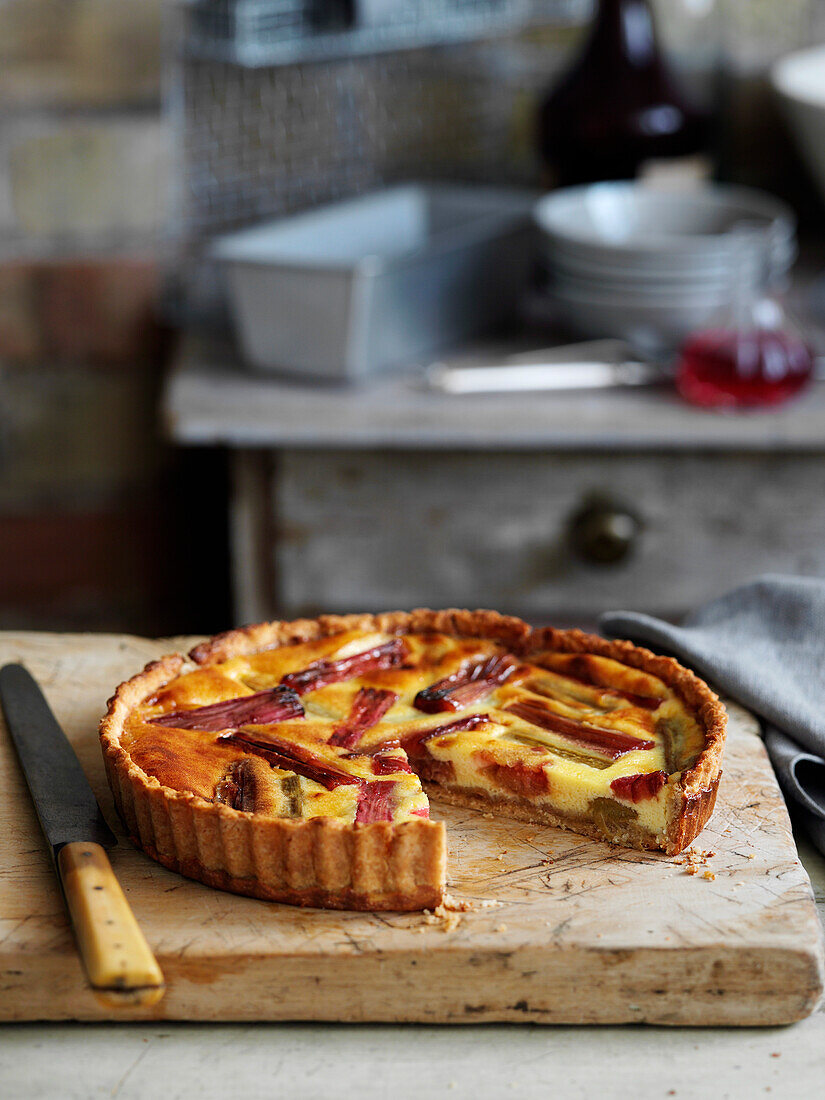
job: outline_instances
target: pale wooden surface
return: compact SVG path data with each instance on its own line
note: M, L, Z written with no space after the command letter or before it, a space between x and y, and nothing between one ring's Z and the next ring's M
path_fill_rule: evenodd
M469 913L451 933L415 914L346 914L292 909L228 895L175 876L124 844L111 855L115 870L168 979L168 996L151 1010L132 1010L134 1018L415 1020L468 1022L499 1019L539 1022L779 1023L797 1019L812 1009L822 985L820 932L806 873L796 857L785 811L752 721L734 710L729 754L716 816L697 844L718 853L708 864L717 878L710 882L663 857L614 849L564 832L484 819L470 812L449 811L452 893L468 901L498 900L501 906ZM1 1013L4 1018L109 1018L85 986L54 878L10 748L5 739L0 747L0 819L6 840L0 869ZM114 683L170 644L110 636L29 635L2 636L0 660L23 660L41 681L111 819L95 732L96 719Z
M222 1100L239 1097L250 1100L430 1100L819 1100L825 1075L825 1014L821 1013L789 1028L735 1029L673 1029L626 1027L542 1027L535 1025L472 1025L461 1027L303 1024L36 1025L0 1026L0 1086L9 1100Z
M286 381L275 376L257 375L241 365L230 348L188 337L166 386L163 409L168 433L176 442L262 448L301 447L432 449L563 449L692 451L697 449L825 452L825 383L816 383L804 398L772 411L736 415L710 414L684 404L669 387L548 394L451 396L423 391L416 375L389 375L354 389Z

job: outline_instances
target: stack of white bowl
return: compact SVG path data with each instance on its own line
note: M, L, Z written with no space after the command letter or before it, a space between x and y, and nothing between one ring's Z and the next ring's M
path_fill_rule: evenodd
M785 204L763 192L712 183L687 190L669 190L641 184L615 182L576 187L550 193L537 203L535 215L551 292L561 318L582 335L619 337L629 342L640 354L661 355L673 351L688 334L713 323L729 308L738 290L781 283L796 256L795 217Z

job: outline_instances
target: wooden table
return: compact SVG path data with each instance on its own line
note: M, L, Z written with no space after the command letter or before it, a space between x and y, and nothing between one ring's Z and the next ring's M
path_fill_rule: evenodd
M817 1096L825 1073L825 1012L821 1011L790 1028L718 1029L538 1027L534 1024L445 1027L299 1024L217 1024L207 1027L171 1023L72 1025L23 1024L0 1027L0 1095L14 1098L114 1096L224 1097L228 1094L261 1097L287 1093L298 1098L449 1097L547 1096L570 1097L611 1096L666 1097L672 1088L679 1097ZM3 659L53 652L56 640L36 635L3 636ZM803 842L799 851L815 887L821 921L825 919L825 861ZM150 644L122 638L126 655ZM82 661L75 664L78 693L84 677Z

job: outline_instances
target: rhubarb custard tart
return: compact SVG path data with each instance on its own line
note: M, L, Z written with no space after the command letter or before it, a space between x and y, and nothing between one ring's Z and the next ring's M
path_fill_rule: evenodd
M119 687L101 724L102 751L117 807L135 844L168 867L219 888L289 903L339 908L412 909L436 906L443 897L446 850L445 824L431 819L428 796L524 821L561 826L613 844L677 854L694 839L713 811L725 737L725 710L708 686L676 662L632 645L572 631L536 628L490 611L420 611L261 624L219 635L183 655L162 658Z

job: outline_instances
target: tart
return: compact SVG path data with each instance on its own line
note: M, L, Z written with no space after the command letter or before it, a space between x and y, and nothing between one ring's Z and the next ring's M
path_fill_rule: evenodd
M447 844L444 823L430 819L428 792L445 801L531 822L561 826L613 844L678 854L696 837L713 810L720 774L726 723L724 708L709 687L677 662L622 641L610 641L575 630L532 629L520 620L489 611L416 611L259 624L219 635L183 655L168 655L119 687L101 724L102 751L117 807L135 844L168 867L222 889L288 903L336 908L405 910L436 906L443 898Z

